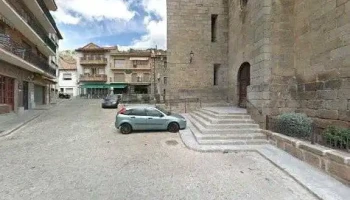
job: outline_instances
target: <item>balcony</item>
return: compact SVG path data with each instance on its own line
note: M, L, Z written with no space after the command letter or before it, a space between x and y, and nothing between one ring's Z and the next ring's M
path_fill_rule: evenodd
M111 69L114 70L151 70L150 66L148 65L144 66L146 65L119 65L117 66L111 65Z
M107 75L103 74L83 74L85 75L80 75L80 82L107 82Z
M56 23L50 12L45 3L44 0L37 0L38 3L41 8L46 16L48 20L49 20L53 27L56 27Z
M56 77L56 69L52 68L49 64L48 61L41 57L36 54L32 53L31 49L27 49L21 44L17 43L12 39L10 35L0 34L0 49L12 54L12 57L8 56L4 54L4 57L6 61L12 64L15 64L30 71L41 73L46 73L50 75L51 76ZM0 54L1 57L3 55L1 54ZM15 60L12 58L15 57Z
M107 58L93 58L81 57L80 60L80 64L83 65L107 65Z
M22 19L41 39L52 51L56 53L56 47L57 47L53 41L48 37L48 34L39 22L38 22L33 14L27 7L23 2L22 0L5 0L15 11ZM23 31L20 32L24 33Z

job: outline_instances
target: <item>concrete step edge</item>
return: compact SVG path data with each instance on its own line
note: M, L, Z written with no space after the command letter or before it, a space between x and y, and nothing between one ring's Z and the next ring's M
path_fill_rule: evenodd
M244 123L226 124L211 124L206 121L203 119L202 119L197 115L193 113L190 113L191 116L199 123L204 127L206 128L213 129L211 128L218 129L234 129L251 128L259 128L259 126L258 124L248 123Z
M244 118L225 118L216 118L202 113L198 111L194 111L193 113L194 113L200 117L211 123L216 124L236 123L256 123L250 117Z

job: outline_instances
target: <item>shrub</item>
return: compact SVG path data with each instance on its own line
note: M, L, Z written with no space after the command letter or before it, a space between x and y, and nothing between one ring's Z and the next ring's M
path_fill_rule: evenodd
M289 136L293 136L298 137L305 138L310 136L312 131L312 120L305 115L306 114L298 113L284 113L286 114L279 115L277 119L277 130L282 134Z
M326 140L325 142L329 145L333 147L345 149L350 149L350 129L343 128L332 126L328 126L323 133L324 139Z

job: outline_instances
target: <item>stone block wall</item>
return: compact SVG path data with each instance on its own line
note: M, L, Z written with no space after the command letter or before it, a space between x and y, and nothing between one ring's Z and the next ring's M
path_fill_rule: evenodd
M318 129L322 129L331 124L350 128L350 64L349 60L350 50L350 19L350 0L322 0L318 1L298 0L249 0L246 7L241 7L240 1L230 0L229 6L229 95L236 105L238 101L238 82L237 78L239 69L242 63L249 62L251 66L250 72L251 84L248 88L248 98L251 103L246 105L255 120L265 127L264 115L274 116L286 112L302 112L313 118Z
M315 118L315 124L320 129L326 128L330 124L341 126L350 127L350 36L350 0L326 0L314 1L300 0L295 2L295 44L294 48L295 56L295 64L299 105L298 112L303 112L311 117Z
M271 30L270 23L272 4L271 6L271 1L259 0L249 0L246 6L242 6L240 1L229 0L229 51L228 55L229 59L229 97L234 104L238 105L239 95L239 89L238 76L239 70L243 63L248 62L250 65L250 86L248 86L248 98L250 103L247 103L248 110L250 110L254 119L262 124L264 120L260 112L265 114L269 111L264 109L269 101L270 97L269 85L271 80L271 71L272 65L271 60L272 56L271 43Z
M330 149L322 146L315 145L286 136L274 132L268 131L262 131L269 137L270 143L287 152L297 158L311 165L324 171L335 178L344 183L350 186L350 154L348 153Z
M228 0L167 0L167 48L167 63L169 70L169 75L167 89L167 99L173 99L189 97L190 98L198 98L216 97L220 98L227 95L228 79L227 75L228 69L228 10ZM217 15L216 42L211 42L211 19L212 15ZM219 82L218 85L214 85L214 65L219 63L218 78ZM193 56L192 63L190 63L190 54L192 50Z

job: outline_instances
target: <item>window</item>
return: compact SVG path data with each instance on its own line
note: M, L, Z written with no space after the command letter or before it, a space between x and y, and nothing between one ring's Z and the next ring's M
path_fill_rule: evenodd
M137 73L132 73L132 81L130 81L134 83L137 82L137 76L138 78Z
M148 61L141 60L138 60L134 61L134 64L139 65L147 65L148 63Z
M5 34L6 33L5 29L5 25L4 24L0 24L0 34Z
M154 109L148 109L146 110L147 116L158 117L162 116L162 114L158 111Z
M211 40L212 42L216 42L217 40L217 33L216 35L217 29L217 19L218 15L217 14L213 14L212 16L211 14Z
M140 108L137 108L129 110L130 112L129 116L130 115L141 116L147 116L146 113L145 109Z
M213 80L214 85L218 85L218 73L219 75L218 71L219 73L220 64L214 64L214 69L213 78L214 82Z
M64 88L60 88L60 92L64 93L62 92L64 92Z
M64 73L63 76L63 80L72 80L72 74L70 73Z
M143 77L144 82L150 82L150 74L149 73L145 73L144 72Z
M240 0L240 5L241 9L243 9L247 6L248 0Z
M167 77L164 77L164 85L167 85Z
M144 86L140 85L141 86L135 86L134 89L134 93L137 94L147 94L148 92L148 86Z
M114 76L114 82L125 82L125 74L123 73L115 73Z
M164 61L164 67L166 70L167 66L167 61Z
M99 74L102 74L100 75L105 74L105 69L101 68L99 68Z
M120 68L125 67L126 62L125 61L124 59L115 59L114 62L114 67L116 68Z

